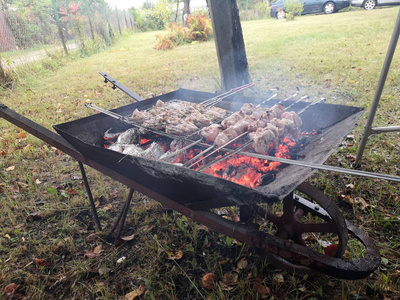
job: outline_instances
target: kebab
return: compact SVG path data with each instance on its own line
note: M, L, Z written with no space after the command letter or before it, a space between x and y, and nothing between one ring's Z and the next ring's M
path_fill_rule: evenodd
M268 152L271 144L276 147L279 140L289 133L296 137L302 124L301 120L295 112L284 111L297 103L309 97L305 96L297 100L285 109L281 104L288 99L294 96L293 94L291 97L280 101L270 108L259 107L262 103L256 106L249 103L244 104L239 112L237 112L223 121L219 127L212 125L201 130L200 133L207 141L214 141L213 145L184 164L184 166L189 166L189 168L225 147L234 141L248 134L253 142L253 148L257 153L264 154ZM213 151L196 162L194 161L216 146L218 147ZM267 99L264 103L271 99Z
M223 131L223 127L217 124L213 124L206 128L205 131L201 130L200 133L201 137L206 139L207 143L209 138L216 138L220 131ZM213 149L216 145L215 142L214 144L189 160L182 166L187 166L204 154ZM241 117L237 114L241 112L237 112L232 114L231 118L226 122L233 123L241 118ZM259 107L263 104L269 101L278 95L279 91L278 86L275 93L270 97L256 106ZM238 139L248 133L244 132L238 136L233 132L228 133L237 137L233 137L232 141ZM279 102L280 103L297 95L299 91L298 87L296 93L292 95L286 99ZM219 147L211 153L208 155L210 155L221 149L225 146L229 144L229 142L225 145ZM226 138L223 136L221 136L221 139ZM201 138L200 140L197 142L201 142ZM216 141L214 139L210 141Z
M219 158L205 165L198 169L198 171L202 171L219 162L226 159L235 154L239 152L254 142L255 141L251 140L242 145L238 148L230 152L226 155ZM321 99L311 103L299 111L297 114L298 115L302 114L305 110L314 105L323 102L327 101L326 100L325 98L321 98ZM295 104L293 102L293 104L288 107L288 108L293 105ZM193 164L189 167L191 167L195 164ZM202 158L203 159L207 157Z

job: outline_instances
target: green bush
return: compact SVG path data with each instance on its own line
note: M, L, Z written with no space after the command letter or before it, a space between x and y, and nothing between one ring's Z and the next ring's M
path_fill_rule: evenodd
M148 6L138 9L133 8L129 10L131 10L134 16L135 23L135 27L139 30L144 32L145 31L151 31L160 30L164 29L164 26L169 24L172 20L174 13L168 1L169 0L160 0L154 5Z
M257 2L259 3L255 4L254 9L257 13L258 18L264 18L269 16L269 10L270 12L269 5L265 2Z
M286 0L285 3L286 19L289 20L293 20L296 15L300 15L303 11L304 10L303 3L298 0Z
M202 13L197 13L189 15L187 23L188 23L189 28L184 27L175 23L171 23L170 26L165 25L165 29L167 30L167 33L161 33L156 35L156 39L158 43L152 48L159 50L163 50L172 49L176 46L186 43L196 42L200 42L208 40L212 38L213 34L211 20L207 19L207 15Z

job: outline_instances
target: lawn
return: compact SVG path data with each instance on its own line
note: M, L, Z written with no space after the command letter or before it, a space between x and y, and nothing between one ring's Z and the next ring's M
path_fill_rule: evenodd
M363 280L349 281L318 275L299 276L274 267L258 252L241 243L213 232L176 212L167 212L156 202L140 194L135 194L124 233L129 239L117 247L105 238L105 234L95 230L78 165L73 159L5 121L0 119L0 225L0 298L8 296L6 292L15 291L14 298L41 299L121 299L129 293L136 292L141 299L357 299L400 299L399 247L400 241L399 185L390 182L327 172L320 172L308 180L321 189L340 207L345 217L368 233L380 248L382 263L378 270ZM298 17L293 21L271 19L242 22L250 75L256 86L245 93L249 96L263 96L270 88L280 87L282 98L294 93L296 86L313 100L325 97L327 102L365 107L366 113L371 105L398 11L394 7L370 11L358 10L328 15L311 15ZM109 110L132 102L127 96L105 84L98 72L108 73L145 99L181 88L210 92L222 91L214 41L181 46L169 51L154 51L155 32L125 34L108 50L83 58L66 58L56 53L31 67L18 69L13 75L16 80L15 89L1 89L0 102L49 129L56 124L94 114L83 105L87 99ZM362 159L363 170L399 176L400 133L372 136ZM128 192L126 187L88 168L88 175L103 227L110 228ZM399 125L399 83L400 57L396 52L386 83L374 126ZM367 113L360 120L348 139L328 161L330 165L348 167L354 159L366 120ZM216 274L216 285L210 290L204 288L201 277L208 273ZM350 245L348 251L358 251Z

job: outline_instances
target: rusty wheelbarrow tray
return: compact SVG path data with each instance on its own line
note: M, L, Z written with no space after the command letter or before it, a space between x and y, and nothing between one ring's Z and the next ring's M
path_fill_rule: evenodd
M364 233L345 220L336 205L331 201L319 190L305 183L300 184L296 187L285 188L283 193L270 193L265 187L261 192L253 189L240 187L236 184L217 178L210 179L211 175L197 173L193 178L190 170L179 170L177 166L162 167L163 171L167 170L167 175L160 188L155 188L154 183L146 184L147 180L139 180L132 170L114 165L120 160L119 153L115 153L92 144L79 143L79 151L64 138L8 108L0 104L0 116L74 158L79 162L97 225L101 228L87 182L83 166L85 164L122 183L131 189L144 194L166 206L191 218L196 221L205 225L212 230L244 242L266 254L274 264L301 272L317 272L344 279L358 279L365 278L375 270L380 264L380 258L378 249ZM199 184L198 180L203 181L202 188L216 184L221 186L213 189L213 194L220 192L220 196L216 197L211 201L199 201L180 201L181 194L164 189L169 184L176 185L182 178L188 178L194 188ZM340 244L335 258L313 250L302 243L301 234L307 232L330 232L338 235ZM129 157L129 165L133 165L150 179L160 178L158 164L165 164L134 157ZM354 260L341 258L347 243L348 235L353 236L365 246L365 254L363 258ZM235 205L240 207L242 222L236 223L223 218L210 211L209 208L227 206ZM278 235L272 235L260 230L249 224L255 215L261 216L278 227ZM262 207L256 205L260 202L270 203L283 200L283 216L279 217L270 213ZM309 213L326 221L318 224L303 224L298 220L304 213ZM310 197L314 202L293 194L295 189ZM60 132L69 128L70 122L55 127ZM127 211L131 199L127 199L124 210ZM96 150L94 155L88 155L92 150ZM126 217L126 212L121 214L122 218ZM229 190L233 197L226 194ZM299 176L304 179L304 175Z

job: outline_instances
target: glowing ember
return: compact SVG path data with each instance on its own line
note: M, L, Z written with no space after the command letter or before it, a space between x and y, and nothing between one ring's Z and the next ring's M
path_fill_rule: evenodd
M252 188L262 184L262 176L272 172L274 178L274 172L278 171L282 163L271 161L239 155L236 154L224 160L213 165L202 172L221 178ZM277 157L290 159L291 157L289 154L291 149L296 146L295 142L285 137L282 142L278 146L275 155Z
M146 144L147 142L151 141L151 139L141 138L140 143L140 145Z

